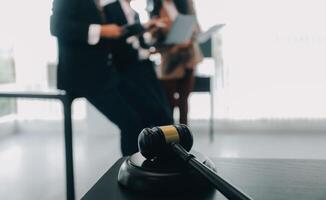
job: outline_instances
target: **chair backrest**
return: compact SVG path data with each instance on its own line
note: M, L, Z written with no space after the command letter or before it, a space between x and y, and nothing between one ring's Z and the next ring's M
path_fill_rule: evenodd
M213 56L212 53L212 38L209 39L203 43L200 43L199 45L201 49L202 53L205 58L211 58Z
M205 76L195 75L195 84L193 90L193 92L210 92L211 90L211 77L207 76ZM212 56L212 38L209 38L208 40L204 42L199 44L201 50L204 57L205 58L211 58Z
M211 90L211 77L207 77L201 76L196 75L195 78L195 82L194 87L192 91L195 92L210 92Z

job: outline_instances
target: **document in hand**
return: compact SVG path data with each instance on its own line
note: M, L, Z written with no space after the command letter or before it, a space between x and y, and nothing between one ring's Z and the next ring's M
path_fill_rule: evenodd
M215 25L210 28L206 31L202 33L201 33L197 36L197 40L199 43L203 43L205 42L212 37L212 35L218 31L226 25L224 24L219 24Z
M137 24L127 25L123 26L122 31L122 36L127 38L128 37L136 35L140 35L144 33L145 32L145 28L139 23L135 23Z
M196 17L193 15L182 15L180 14L175 20L172 25L172 27L168 34L168 35L164 43L169 45L174 44L181 44L186 42L190 40L192 36L193 31L196 23Z

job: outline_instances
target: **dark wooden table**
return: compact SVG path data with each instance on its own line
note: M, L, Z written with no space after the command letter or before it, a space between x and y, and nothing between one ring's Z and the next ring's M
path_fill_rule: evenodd
M224 178L255 199L260 200L326 200L326 160L299 160L277 159L212 159L217 167L218 173ZM87 193L81 200L164 200L196 199L201 200L219 200L226 199L218 192L214 192L204 194L194 191L190 191L186 194L162 197L131 192L119 187L117 180L117 175L121 164L125 158L122 158L115 163Z

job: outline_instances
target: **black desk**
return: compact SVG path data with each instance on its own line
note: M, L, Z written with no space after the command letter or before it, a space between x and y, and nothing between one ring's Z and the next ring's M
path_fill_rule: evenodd
M253 198L259 200L326 200L326 160L303 160L271 159L213 159L221 176L228 180ZM124 159L124 157L115 163L87 193L81 200L152 200L156 199L161 200L193 199L204 200L219 200L226 199L218 192L214 192L210 194L199 194L189 191L189 194L185 194L172 197L155 197L137 193L133 193L124 189L120 188L117 182L117 176L120 166Z

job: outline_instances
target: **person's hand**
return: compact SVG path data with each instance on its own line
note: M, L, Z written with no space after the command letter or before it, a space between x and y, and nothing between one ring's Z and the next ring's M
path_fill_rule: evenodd
M177 45L180 49L185 48L187 48L191 46L192 42L190 40L186 42L181 44Z
M101 35L102 37L111 38L119 38L122 34L122 28L120 26L113 24L110 24L106 25L101 25Z
M192 41L190 41L180 44L175 45L171 48L170 52L174 53L180 50L190 47L192 43L190 42Z
M145 24L144 25L144 26L147 32L152 33L150 34L154 35L159 32L166 28L166 24L159 18L154 18L150 20Z
M154 18L150 20L144 25L148 28L146 29L159 28L165 28L166 26L165 22L161 19L159 18Z
M168 33L170 30L172 26L173 22L174 21L172 21L167 17L161 17L160 19L161 23L165 24L165 26L161 28L164 33Z

